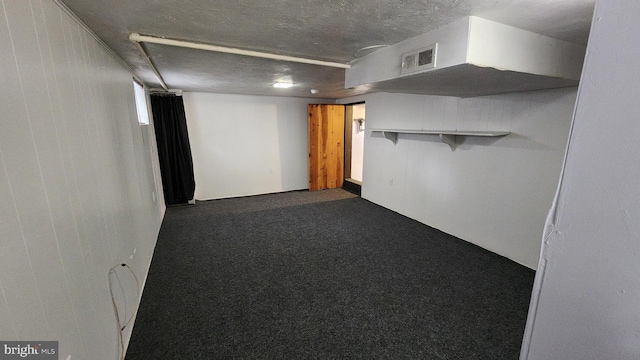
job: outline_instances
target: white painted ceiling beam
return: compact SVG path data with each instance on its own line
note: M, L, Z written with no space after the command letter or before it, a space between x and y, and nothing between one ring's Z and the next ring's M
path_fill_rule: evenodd
M283 61L302 63L336 68L349 69L350 65L348 64L311 59L277 54L254 51L250 50L206 44L181 40L143 35L136 33L130 33L129 40L135 43L141 43L139 42L149 43L194 49L217 52L262 58Z

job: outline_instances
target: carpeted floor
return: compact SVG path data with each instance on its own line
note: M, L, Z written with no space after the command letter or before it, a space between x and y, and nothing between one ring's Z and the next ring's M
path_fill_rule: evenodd
M517 359L524 329L534 272L507 259L362 199L341 189L315 192L303 191L201 202L194 206L168 208L161 230L126 359L493 359Z

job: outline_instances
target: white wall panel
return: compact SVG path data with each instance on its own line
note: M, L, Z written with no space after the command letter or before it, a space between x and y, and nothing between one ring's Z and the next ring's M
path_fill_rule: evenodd
M0 283L0 323L4 324L4 326L0 328L0 338L5 339L16 338L17 336L15 331L15 327L10 316L9 311L8 303L4 294L3 287L2 283Z
M3 0L0 19L0 101L3 110L0 135L0 319L0 337L4 340L59 340L61 358L118 358L118 339L107 279L109 268L120 263L128 263L142 280L146 277L164 208L162 201L155 201L152 194L156 189L153 171L158 159L149 149L155 135L137 124L131 73L84 29L54 3L47 0L13 1ZM139 290L130 284L123 284L127 292L119 298L119 308L133 309L140 296Z
M542 255L538 268L520 360L571 359L596 360L602 359L640 360L640 165L640 101L640 73L636 70L640 59L640 39L637 20L640 15L640 1L597 1L588 44L588 55L585 61L571 133L563 170L555 200L546 224Z
M49 323L43 308L37 281L32 272L32 261L27 249L27 243L21 222L28 220L19 218L17 201L40 203L37 197L29 198L31 188L42 189L37 160L27 119L28 115L24 105L21 82L13 49L13 41L9 32L6 11L3 7L2 26L0 33L0 45L4 51L0 51L0 57L3 68L0 74L4 86L0 87L0 96L5 104L3 104L2 127L0 134L0 152L3 161L2 174L2 213L3 229L2 246L6 247L1 253L3 270L1 273L3 277L2 281L12 316L23 321L26 325L16 331L18 336L23 336L32 331L40 329L46 333L50 332ZM26 198L16 199L16 191L25 194ZM19 291L7 291L10 289L19 289ZM13 274L22 274L18 278Z
M36 28L34 13L30 2L23 1L7 8L7 15L22 93L40 101L23 101L27 117L9 119L21 123L22 130L7 135L14 137L14 143L6 141L8 145L5 151L9 158L17 160L14 164L7 163L9 176L16 197L22 200L15 203L18 215L24 226L23 231L26 239L37 239L38 241L27 241L27 248L34 272L39 274L36 279L45 310L58 307L58 311L44 313L51 332L47 338L57 337L59 341L70 347L82 347L79 337L75 314L74 301L71 297L61 254L59 235L67 235L65 232L67 197L57 189L64 188L64 173L58 170L63 166L56 137L55 120L51 118L52 109L43 63L42 53ZM25 154L32 153L33 160L29 170L19 164L20 153ZM28 183L21 182L25 178L32 178L34 182ZM14 136L21 133L25 136ZM34 203L39 205L33 208Z
M550 205L558 178L577 90L565 89L518 93L472 98L463 98L379 93L365 96L367 111L367 129L454 130L505 130L513 133L503 138L482 138L464 137L454 152L435 135L399 134L396 145L378 133L367 133L365 140L365 156L362 194L365 198L451 234L481 246L530 267L535 267L539 256L540 240L547 210Z
M2 286L3 300L6 304L10 317L7 322L0 323L3 333L13 331L16 338L23 338L32 332L41 331L46 331L45 312L41 302L36 282L32 272L31 261L27 252L26 243L22 231L20 222L16 212L15 201L4 161L4 156L0 147L0 205L0 258L0 264L2 264L2 271L0 271L0 286ZM5 95L0 89L0 97ZM15 326L19 323L20 327Z
M318 99L252 96L199 93L185 93L184 98L187 121L193 159L196 184L196 199L211 199L269 193L308 188L308 104L323 102Z

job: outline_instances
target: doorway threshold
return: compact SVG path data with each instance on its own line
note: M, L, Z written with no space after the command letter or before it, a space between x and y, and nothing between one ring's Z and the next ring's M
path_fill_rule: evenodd
M344 180L342 188L346 190L359 196L361 195L361 188L362 182L354 179L349 178Z

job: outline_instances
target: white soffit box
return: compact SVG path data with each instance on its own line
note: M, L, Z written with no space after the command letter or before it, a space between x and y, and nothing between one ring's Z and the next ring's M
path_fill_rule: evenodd
M402 55L425 47L437 43L437 51L436 58L437 66L432 69L443 68L466 63L467 47L468 49L469 17L463 19L421 35L408 39L389 47L378 50L352 62L350 68L345 71L345 87L348 88L397 78L401 76Z
M456 22L377 51L354 61L345 73L345 88L367 85L377 91L468 97L520 91L576 86L580 77L585 51L584 47L477 17L467 17ZM434 47L432 65L410 67L411 54L416 54L416 62L421 51Z

